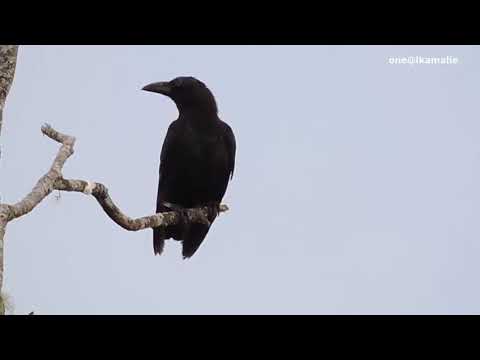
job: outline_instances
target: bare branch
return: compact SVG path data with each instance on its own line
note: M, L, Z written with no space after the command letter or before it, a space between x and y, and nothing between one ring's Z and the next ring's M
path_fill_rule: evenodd
M8 213L6 220L7 222L31 212L45 197L49 195L54 188L53 186L56 180L62 177L62 169L66 161L73 153L73 146L75 142L75 138L58 132L52 128L47 124L41 128L42 132L47 136L56 141L62 143L61 147L51 166L50 170L43 176L39 179L37 183L30 193L23 199L19 202L13 205L8 205L0 204L0 217L2 213Z
M35 186L27 196L16 204L0 204L0 242L3 242L6 227L9 222L30 212L46 197L54 190L74 192L81 192L88 195L93 195L107 215L117 224L126 230L133 231L176 224L182 219L179 213L175 211L160 213L138 218L131 218L123 213L110 197L107 187L103 184L89 181L63 179L62 170L66 161L74 152L75 138L58 132L49 125L44 125L41 130L44 134L53 140L62 144L48 172L40 178ZM190 222L209 224L207 206L202 208L186 209L185 212ZM228 210L227 205L220 205L220 213ZM0 274L0 287L3 280L3 270Z
M95 198L105 212L116 224L129 231L136 231L149 228L166 226L178 223L179 219L178 213L174 211L156 214L139 218L133 219L123 213L113 201L110 197L106 186L100 183L92 183L82 180L69 180L61 178L57 180L54 185L54 189L64 191L88 193L88 187L92 188L91 193ZM207 208L201 208L189 209L185 212L190 222L197 222L209 224L207 217ZM224 212L228 210L227 205L221 205L220 212Z

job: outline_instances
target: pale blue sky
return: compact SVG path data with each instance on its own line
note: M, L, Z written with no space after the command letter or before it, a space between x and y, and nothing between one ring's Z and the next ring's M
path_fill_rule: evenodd
M0 188L3 201L15 202L25 195L49 166L59 146L40 134L40 126L46 121L59 130L77 136L76 151L64 167L64 177L104 182L122 210L134 217L154 213L160 149L169 123L177 117L176 107L168 98L139 90L146 84L188 74L203 80L216 96L221 118L231 125L237 137L237 168L224 200L232 210L218 219L198 252L188 261L181 260L180 245L170 240L162 257L153 256L151 231L127 232L107 218L94 199L78 193L63 193L59 202L51 195L32 213L8 225L5 248L5 290L12 296L16 313L63 314L355 314L480 313L480 292L476 286L480 267L480 128L478 102L480 79L480 46L22 46L19 51L16 75L4 115ZM388 56L458 56L458 65L389 65Z

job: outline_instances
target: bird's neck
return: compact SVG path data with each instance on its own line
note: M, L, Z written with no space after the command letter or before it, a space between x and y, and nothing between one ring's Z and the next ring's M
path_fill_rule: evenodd
M185 111L180 112L178 119L183 122L190 128L195 129L201 133L206 132L210 132L214 128L215 128L218 121L219 120L217 114L214 112Z
M213 121L217 119L217 109L210 107L178 107L180 118L188 119L192 119L204 122Z
M194 97L176 99L175 102L177 106L179 113L183 115L190 116L210 118L215 118L217 114L218 110L217 105L215 99L212 94L208 91L198 95Z

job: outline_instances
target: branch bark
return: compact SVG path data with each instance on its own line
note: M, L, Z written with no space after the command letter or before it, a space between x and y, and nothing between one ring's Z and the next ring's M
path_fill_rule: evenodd
M1 135L2 123L2 115L5 104L6 99L12 84L15 72L17 56L18 49L18 45L0 45L0 133Z
M6 99L12 84L15 72L17 58L18 46L16 45L0 45L0 136L3 123L3 110L5 105ZM3 238L4 230L0 229L0 315L5 314L5 306L1 291L3 283L4 255L4 245ZM0 160L1 158L1 145L0 147Z
M41 128L42 133L53 140L62 144L48 172L39 179L31 192L20 201L12 205L0 203L0 243L3 243L7 225L11 221L29 213L54 190L80 192L89 195L93 195L107 215L117 224L126 230L133 231L176 224L181 220L181 216L175 211L160 213L138 218L132 218L124 214L109 196L108 188L101 183L82 180L64 179L62 175L62 170L66 161L74 152L75 138L57 131L47 124ZM205 206L201 208L187 209L185 212L190 222L208 223L208 210ZM0 289L3 284L3 261L0 270ZM220 213L228 210L227 205L220 205Z
M100 183L59 178L55 182L53 187L55 190L75 192L81 192L87 194L91 193L95 198L105 212L116 224L129 231L136 231L149 228L172 225L178 223L179 219L178 213L174 211L154 214L153 215L137 218L132 218L124 214L113 201L109 195L107 187ZM197 222L209 224L207 214L208 208L201 208L187 209L186 212L189 222ZM224 212L228 210L227 205L220 205L220 212Z
M42 133L52 139L62 144L48 172L40 178L35 186L30 193L25 196L22 200L12 205L4 204L0 204L0 239L4 234L7 223L24 215L30 212L45 198L54 190L77 192L81 192L88 195L93 195L107 215L116 223L123 228L130 231L136 231L148 228L158 227L172 225L177 223L181 220L179 214L175 211L160 213L138 218L132 218L124 214L114 202L109 195L108 188L101 183L82 180L76 180L64 179L62 175L62 170L66 161L74 152L75 137L63 134L53 129L50 125L46 124L41 129ZM208 208L201 208L187 209L186 213L190 222L199 222L208 224ZM227 205L221 205L220 212L228 211Z

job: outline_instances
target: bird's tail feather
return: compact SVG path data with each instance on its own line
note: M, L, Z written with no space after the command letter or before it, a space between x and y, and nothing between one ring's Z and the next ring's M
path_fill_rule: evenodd
M183 238L182 247L182 254L184 259L189 258L194 255L194 254L198 249L206 236L209 230L211 225L200 224L198 223L193 223L186 228L182 237Z
M161 255L164 247L164 243L166 239L172 238L176 240L182 240L182 234L185 233L185 226L181 225L168 225L170 226L163 227L153 228L153 239L154 255Z
M172 225L164 227L153 228L153 246L155 255L161 255L163 251L164 245L165 240L170 238L179 239L180 234L182 229L175 225ZM167 212L173 210L163 202L158 202L156 210L157 213L162 212Z
M187 226L184 230L182 236L183 241L182 246L182 254L184 259L189 258L196 252L202 243L206 236L211 226L218 215L218 212L214 212L209 214L208 219L210 223L209 225L198 223L192 223Z
M153 231L153 242L154 254L157 255L161 255L163 251L165 239L165 229L161 228L154 228Z

